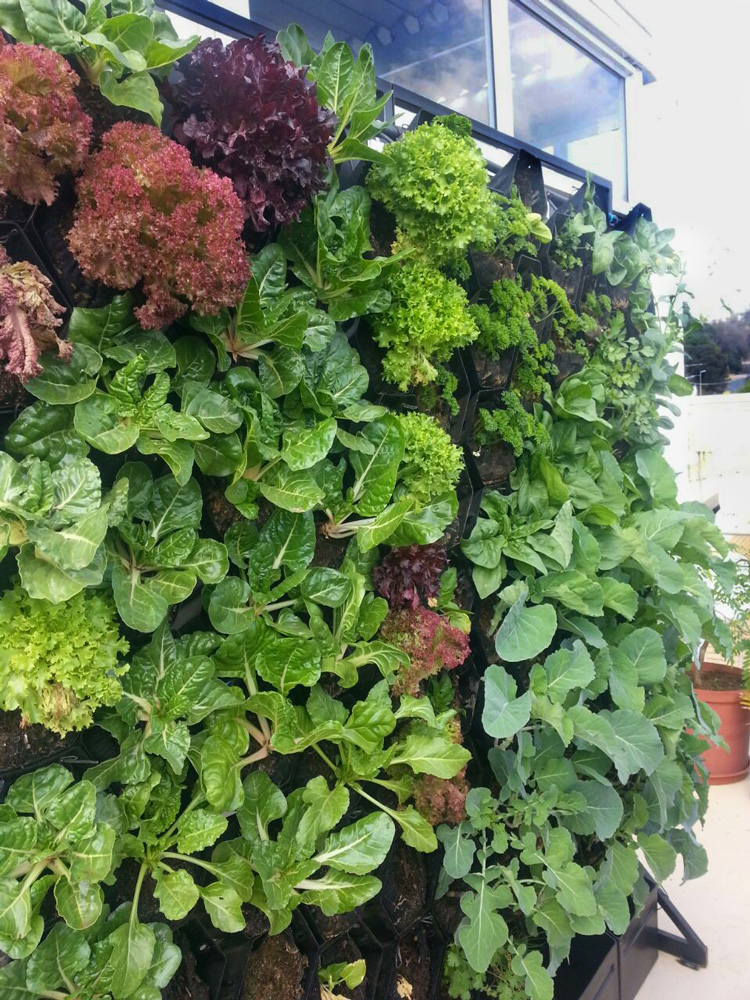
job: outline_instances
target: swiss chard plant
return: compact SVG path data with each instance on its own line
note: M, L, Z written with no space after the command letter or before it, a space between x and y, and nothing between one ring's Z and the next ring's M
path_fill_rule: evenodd
M128 481L124 474L110 491L103 491L99 469L85 456L73 456L66 462L54 465L33 455L16 462L7 452L0 452L0 553L18 549L16 559L23 589L33 598L43 599L55 604L68 600L85 588L101 585L106 570L105 539L108 529L121 522L126 513Z
M155 479L143 463L127 463L119 470L117 482L129 481L130 487L123 519L109 533L106 544L111 583L118 612L125 623L137 631L152 632L163 622L170 607L187 599L195 589L197 582L216 583L223 579L228 569L227 549L217 540L199 537L203 502L199 484L191 478L182 486L169 474Z
M390 304L390 296L385 281L403 255L395 254L388 257L372 256L369 225L370 199L364 188L354 186L340 192L334 175L329 191L316 197L312 205L304 209L299 221L289 226L282 232L281 245L290 260L295 274L326 306L331 319L340 322L365 314L385 312Z
M362 45L356 59L346 42L335 42L330 32L326 36L320 52L316 54L310 45L300 25L293 24L278 33L277 40L285 57L298 66L307 66L307 78L316 81L318 102L335 113L337 124L328 148L329 155L335 164L351 160L379 161L381 153L367 143L383 130L388 123L379 119L391 96L390 91L378 97L372 47L368 44Z

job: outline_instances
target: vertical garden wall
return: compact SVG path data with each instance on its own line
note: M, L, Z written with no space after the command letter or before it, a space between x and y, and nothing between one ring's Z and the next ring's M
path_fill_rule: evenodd
M720 648L729 637L714 621L710 580L729 580L725 542L701 504L678 504L674 474L662 455L674 395L690 392L667 358L680 339L680 294L655 302L651 277L680 274L669 236L643 217L612 226L588 186L548 213L539 165L523 153L492 177L463 118L421 114L407 131L381 120L389 97L377 93L371 55L330 41L316 54L296 26L272 40L181 40L151 1L6 0L0 8L0 338L2 596L0 600L0 998L282 1000L428 1000L440 996L581 1000L597 961L614 962L613 996L621 996L617 939L628 934L657 882L682 864L686 878L704 873L707 859L696 838L708 799L701 751L715 719L691 689L692 656L704 637Z

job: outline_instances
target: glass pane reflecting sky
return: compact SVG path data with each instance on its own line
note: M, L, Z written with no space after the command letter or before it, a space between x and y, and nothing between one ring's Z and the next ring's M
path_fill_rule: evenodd
M250 0L250 17L276 31L294 21L304 26L313 47L320 47L327 30L357 49L366 41L372 45L379 76L483 122L491 123L490 82L489 0Z
M616 196L627 198L626 181L624 80L543 23L514 0L510 6L510 40L513 89L514 134L519 138L612 180Z

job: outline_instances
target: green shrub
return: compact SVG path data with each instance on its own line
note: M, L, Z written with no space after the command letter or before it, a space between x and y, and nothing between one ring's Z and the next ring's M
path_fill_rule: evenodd
M388 286L391 296L391 306L387 313L371 316L376 342L388 352L383 363L384 377L404 392L410 387L440 381L439 363L448 361L456 348L467 345L477 337L478 329L469 311L465 292L456 282L443 276L436 268L421 262L409 261L392 276Z
M398 244L409 247L437 266L453 262L472 244L488 247L492 246L499 223L500 207L498 197L487 188L487 173L483 155L469 136L458 134L453 115L445 125L440 117L404 135L399 141L386 146L381 160L374 164L368 176L367 185L373 197L381 202L395 215L399 233Z
M525 441L530 440L540 443L547 438L547 431L532 413L525 410L517 393L512 391L502 393L504 408L495 410L480 409L477 416L477 422L474 429L474 436L478 444L484 447L490 447L505 441L517 457L521 455Z
M449 492L456 486L465 461L461 449L452 443L449 436L440 426L435 419L424 413L411 412L397 416L404 434L404 451L403 464L399 476L409 493L423 505Z
M111 598L93 593L79 593L65 603L54 605L45 600L32 599L18 587L0 597L0 688L3 692L0 707L6 711L20 709L25 724L39 723L60 734L91 726L95 709L102 705L111 706L119 700L122 692L118 677L128 668L118 661L118 654L125 654L129 647L115 623L115 608Z

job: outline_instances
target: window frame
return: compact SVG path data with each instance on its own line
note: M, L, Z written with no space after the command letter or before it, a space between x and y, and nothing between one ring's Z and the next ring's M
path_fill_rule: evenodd
M623 80L624 124L624 168L625 196L612 189L613 209L626 213L631 206L630 192L633 188L633 162L630 126L632 105L643 84L639 67L627 60L580 21L561 9L554 0L490 0L490 18L495 84L496 129L504 133L515 136L510 51L510 7L513 2L544 23L557 34L583 51Z

